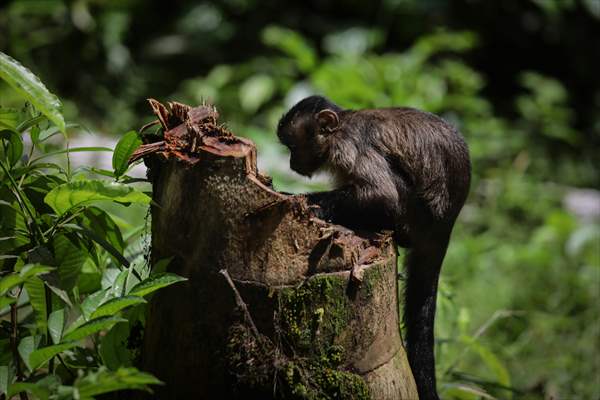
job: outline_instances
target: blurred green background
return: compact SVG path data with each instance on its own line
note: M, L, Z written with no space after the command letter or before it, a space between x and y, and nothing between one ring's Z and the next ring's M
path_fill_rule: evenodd
M146 97L197 104L207 99L218 107L222 119L236 134L252 138L259 147L259 166L273 176L277 189L299 192L329 187L326 178L305 181L289 171L285 149L277 143L274 133L278 118L289 106L308 94L322 93L346 108L410 106L440 114L458 126L470 143L474 177L470 197L457 225L444 266L436 324L438 376L442 398L485 399L480 387L497 398L600 399L600 194L599 190L600 118L600 0L359 0L265 1L249 0L197 1L25 0L3 2L0 8L0 49L30 68L63 100L66 120L84 122L86 130L71 129L70 139L96 145L115 142L121 134L152 120ZM2 105L23 104L13 92L0 85ZM83 163L103 162L83 159Z

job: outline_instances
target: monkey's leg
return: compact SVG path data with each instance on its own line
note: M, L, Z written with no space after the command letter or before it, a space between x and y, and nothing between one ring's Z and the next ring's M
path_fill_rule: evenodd
M417 239L413 238L414 246L409 250L406 260L407 279L406 283L404 319L407 330L406 342L408 359L417 385L420 400L439 400L436 389L434 350L434 323L436 304L438 281L442 263L448 243L449 234L439 233Z

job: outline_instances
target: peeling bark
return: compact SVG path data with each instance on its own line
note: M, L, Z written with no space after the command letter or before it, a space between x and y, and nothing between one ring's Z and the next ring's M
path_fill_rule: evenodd
M233 135L217 123L218 112L210 106L192 108L175 102L165 107L156 101L152 105L165 132L159 141L143 144L131 160L144 157L150 168L155 204L152 208L152 262L173 256L167 270L189 278L187 282L159 291L152 299L146 327L141 366L166 383L154 390L158 398L183 398L208 399L218 395L222 398L327 398L417 399L416 391L399 332L396 248L389 235L356 233L313 217L305 197L285 195L274 191L269 178L257 173L256 150L251 141ZM235 299L247 305L247 312L240 312ZM229 282L221 272L226 269Z

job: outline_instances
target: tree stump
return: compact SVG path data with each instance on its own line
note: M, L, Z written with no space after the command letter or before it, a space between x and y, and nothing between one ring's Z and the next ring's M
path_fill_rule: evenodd
M167 270L188 278L187 282L160 291L152 298L147 320L140 367L158 376L166 385L155 388L155 398L168 399L256 398L359 399L414 399L418 397L399 331L396 247L388 234L359 234L313 217L305 196L281 194L273 190L269 179L257 172L255 147L251 141L233 135L217 124L218 112L207 106L192 108L174 102L166 106L150 101L165 132L160 141L147 140L131 159L145 157L153 187L151 262L172 257Z

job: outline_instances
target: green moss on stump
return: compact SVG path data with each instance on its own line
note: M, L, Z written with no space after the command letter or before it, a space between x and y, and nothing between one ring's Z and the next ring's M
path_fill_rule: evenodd
M273 339L262 335L258 338L243 324L234 325L230 331L228 350L229 370L240 393L259 395L263 398L302 399L360 399L365 400L370 398L368 386L360 375L346 369L349 354L344 345L349 345L355 339L351 330L357 319L356 310L367 305L379 287L386 284L385 264L371 266L365 273L362 282L353 296L349 296L348 275L332 274L315 276L296 287L276 289L272 294L274 298ZM369 342L367 329L362 332L362 340ZM277 391L274 397L273 388Z
M295 351L314 353L321 353L327 349L341 333L352 317L352 305L345 294L348 279L340 276L324 276L314 278L299 287L282 289L277 295L278 306L277 313L277 322L287 343L291 343Z

